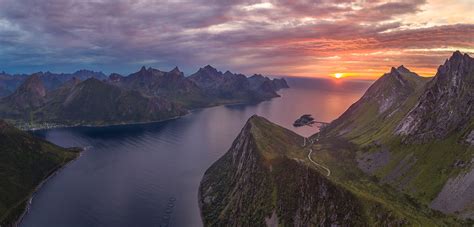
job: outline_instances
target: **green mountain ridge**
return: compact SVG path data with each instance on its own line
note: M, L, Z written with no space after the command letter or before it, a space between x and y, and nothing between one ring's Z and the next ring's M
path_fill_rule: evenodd
M1 120L0 121L0 226L9 226L14 224L24 211L29 199L37 186L50 175L70 161L78 157L79 149L67 149L60 147L41 139L35 137L12 126Z
M253 116L248 121L226 154L217 161L206 171L199 189L199 200L203 219L205 226L249 226L254 225L265 226L321 226L340 225L347 226L427 225L455 225L459 223L453 218L437 213L388 187L384 187L377 184L350 163L350 159L339 160L333 164L332 159L322 146L330 146L339 152L348 153L352 148L351 144L339 141L323 140L318 145L302 147L303 138L291 131L274 124L261 117ZM312 158L329 166L334 173L327 177L326 172L310 162L307 156L310 148L318 151Z

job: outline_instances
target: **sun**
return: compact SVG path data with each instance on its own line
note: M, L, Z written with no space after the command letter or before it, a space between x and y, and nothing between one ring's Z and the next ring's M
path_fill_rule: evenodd
M334 77L338 79L343 77L343 73L336 73L335 72Z

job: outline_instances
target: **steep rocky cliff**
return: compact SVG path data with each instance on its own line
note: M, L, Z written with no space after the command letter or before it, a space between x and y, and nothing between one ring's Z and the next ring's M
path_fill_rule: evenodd
M474 59L465 53L464 55L457 51L439 68L437 73L433 79L428 83L427 87L416 104L398 125L395 133L406 136L406 140L414 142L419 142L445 138L451 133L468 130L473 121L474 111Z
M431 220L429 211L406 200L403 196L389 195L382 189L355 177L356 170L341 168L335 172L345 171L354 179L342 181L339 172L329 178L307 159L309 147L301 148L302 137L288 130L276 125L261 117L253 116L248 121L226 154L213 164L206 172L202 180L199 191L199 199L204 225L209 226L329 226L335 225L344 226L379 225L385 226L424 223L444 223L437 217Z

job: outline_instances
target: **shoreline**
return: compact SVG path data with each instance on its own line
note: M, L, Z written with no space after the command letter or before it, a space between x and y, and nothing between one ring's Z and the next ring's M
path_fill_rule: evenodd
M186 114L176 116L167 118L161 120L153 121L131 122L118 123L102 124L79 124L81 123L73 124L63 124L65 125L58 124L54 126L48 127L23 127L19 125L15 124L13 125L23 131L35 131L53 129L83 127L97 128L106 127L119 126L134 125L138 125L164 122L181 118L191 114L196 111L204 109L217 107L222 106L250 105L270 101L275 98L279 98L282 96L277 96L272 98L255 102L239 102L222 104L212 105L204 107L195 108L188 110ZM53 124L55 123L50 123Z
M35 131L53 129L64 128L85 127L95 128L110 127L117 126L136 125L158 123L177 119L188 115L192 113L190 112L186 113L186 114L168 118L160 120L154 121L133 122L127 123L121 123L101 124L82 124L60 125L49 127L30 127L32 128L15 126L23 131Z
M24 218L28 213L31 207L34 198L36 194L42 187L45 184L52 178L55 176L64 169L73 163L81 157L86 150L87 152L88 148L86 147L82 147L82 148L78 155L73 159L61 166L51 171L52 172L46 176L48 177L45 178L36 186L31 194L28 199L25 205L24 204L24 209L20 216L11 224L14 227L19 227Z

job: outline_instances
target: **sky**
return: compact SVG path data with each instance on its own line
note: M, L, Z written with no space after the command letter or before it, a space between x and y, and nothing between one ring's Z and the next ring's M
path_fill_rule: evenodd
M228 70L238 73L314 77L332 77L336 74L358 79L375 79L394 66L403 65L423 76L433 76L438 66L456 50L474 55L474 0L397 0L393 1L375 0L356 1L348 0L267 0L263 1L247 0L24 0L0 0L0 70L12 73L30 73L38 71L71 72L84 68L108 73L115 72L126 74L136 71L143 65L168 70L177 66L188 75L201 67L209 64L223 71Z

